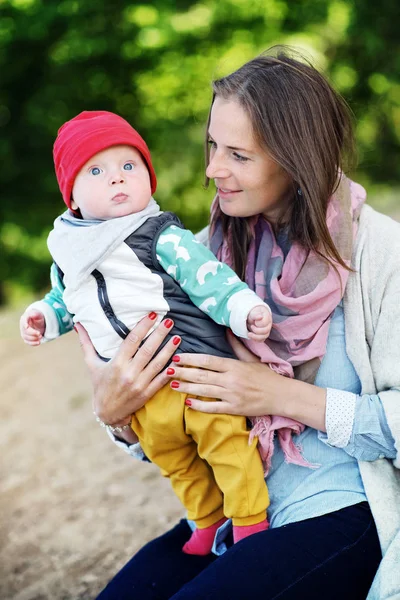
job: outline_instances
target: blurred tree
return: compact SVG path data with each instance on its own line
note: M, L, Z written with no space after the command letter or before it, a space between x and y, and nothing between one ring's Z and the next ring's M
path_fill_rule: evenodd
M151 4L118 0L62 0L55 2L40 0L0 0L0 187L0 304L20 289L40 291L47 287L50 258L46 246L46 237L54 219L64 208L53 171L52 146L59 125L83 110L105 109L117 112L129 120L142 134L150 146L159 182L156 196L162 207L178 212L189 228L198 229L206 223L212 192L202 188L204 166L202 152L204 129L210 98L210 79L236 68L259 52L276 43L289 43L311 55L319 67L325 68L336 86L348 99L357 117L362 172L365 178L389 184L400 180L400 57L397 27L399 12L397 0L382 0L379 5L370 0L301 0L295 3L282 0L226 0L197 2L189 0L154 0Z

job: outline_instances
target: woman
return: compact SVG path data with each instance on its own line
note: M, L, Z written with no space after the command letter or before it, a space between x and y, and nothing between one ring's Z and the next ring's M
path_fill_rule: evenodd
M106 365L98 360L84 330L78 326L81 343L93 379L95 412L103 422L120 426L129 422L129 416L169 380L173 388L188 395L190 409L252 416L271 415L293 418L305 426L298 439L306 459L317 468L309 469L285 462L282 447L276 442L268 479L271 528L232 546L226 526L216 535L217 556L189 557L180 550L192 532L186 520L144 547L106 587L99 599L248 599L258 594L265 598L367 598L389 598L399 593L400 503L399 459L396 448L400 447L400 305L399 224L365 206L363 190L342 175L345 155L351 153L351 121L344 103L318 71L281 51L276 57L264 55L253 60L234 73L214 83L214 94L208 126L209 151L206 175L216 183L217 195L213 210L210 240L212 249L272 305L275 327L268 344L268 358L256 356L230 335L230 341L239 361L201 355L178 354L167 371L164 367L177 349L170 342L154 357L168 331L162 325L138 348L152 324L145 318L125 340L116 358ZM140 452L131 433L124 430L118 443L132 454ZM219 397L219 402L203 403L194 396Z

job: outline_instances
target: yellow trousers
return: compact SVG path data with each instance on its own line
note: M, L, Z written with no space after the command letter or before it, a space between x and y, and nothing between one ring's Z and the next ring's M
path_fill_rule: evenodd
M197 528L205 528L215 523L224 516L232 518L234 525L251 525L264 521L269 503L268 491L264 480L262 463L257 448L257 439L250 446L245 417L221 414L209 414L196 411L185 405L186 394L175 392L167 385L133 415L131 426L138 437L143 450L149 459L160 467L162 474L170 479L173 489L187 510L187 517L196 522ZM209 397L200 399L210 401Z

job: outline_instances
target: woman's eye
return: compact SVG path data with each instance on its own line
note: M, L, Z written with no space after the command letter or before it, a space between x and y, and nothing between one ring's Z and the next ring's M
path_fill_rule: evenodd
M236 152L233 152L233 155L236 160L240 162L245 162L249 160L247 157L241 155Z
M207 142L210 148L211 149L215 149L217 146L217 144L212 140L210 138Z
M133 166L134 167L132 163L125 163L123 167L123 169L129 171L133 170Z
M89 172L93 175L95 176L100 174L101 173L101 169L97 167L92 167L94 168L91 168Z

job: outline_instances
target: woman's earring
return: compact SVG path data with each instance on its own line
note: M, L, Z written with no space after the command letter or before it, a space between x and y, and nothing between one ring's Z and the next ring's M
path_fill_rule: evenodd
M300 187L299 186L297 189L297 194L300 196L304 195L302 193L302 191Z

